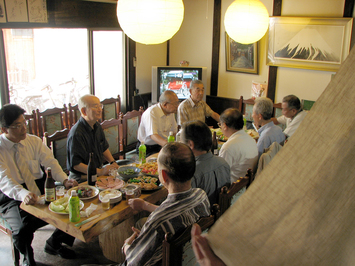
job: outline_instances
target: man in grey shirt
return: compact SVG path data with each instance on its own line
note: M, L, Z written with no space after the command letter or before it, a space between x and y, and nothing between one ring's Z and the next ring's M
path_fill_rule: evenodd
M198 120L184 123L181 134L181 140L191 148L196 158L196 170L194 176L191 181L192 188L200 188L204 190L208 196L211 206L215 203L218 203L218 196L221 188L231 181L230 176L230 167L226 161L222 157L215 156L211 153L212 139L212 133L206 124Z

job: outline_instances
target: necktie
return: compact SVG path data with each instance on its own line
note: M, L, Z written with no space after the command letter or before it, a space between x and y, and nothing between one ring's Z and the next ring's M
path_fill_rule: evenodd
M31 173L29 170L28 165L25 158L21 152L19 150L19 145L17 142L15 145L14 143L15 155L15 162L23 179L24 180L29 191L36 194L37 196L41 195L40 191L37 186L35 182L35 178Z

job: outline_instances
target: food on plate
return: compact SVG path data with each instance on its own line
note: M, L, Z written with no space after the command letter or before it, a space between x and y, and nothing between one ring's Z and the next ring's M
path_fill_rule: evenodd
M224 136L220 128L215 129L212 128L210 129L213 135L213 132L216 132L216 135L217 139L222 141L226 141L228 138Z
M139 177L132 178L128 180L128 183L137 185L141 187L141 189L147 190L151 190L156 189L159 187L158 184L158 178L147 176L137 176Z
M138 167L142 169L141 172L145 174L152 175L158 175L158 166L157 162L149 162L142 164Z
M79 186L76 190L79 198L88 198L94 196L94 192L92 188L89 187Z
M50 209L55 212L69 213L69 205L68 203L69 197L63 197L63 198L53 201L50 205Z
M122 173L125 175L130 175L135 174L135 170L133 169L126 169L128 170L124 170Z
M124 181L118 178L116 178L112 176L107 176L109 177L99 177L96 182L96 187L103 190L106 189L118 189L124 186Z

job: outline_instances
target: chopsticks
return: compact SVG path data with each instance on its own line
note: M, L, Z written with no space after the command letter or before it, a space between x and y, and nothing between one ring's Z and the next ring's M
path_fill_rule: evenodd
M83 221L74 225L77 227L78 227L91 221L99 217L101 215L99 214L96 215Z

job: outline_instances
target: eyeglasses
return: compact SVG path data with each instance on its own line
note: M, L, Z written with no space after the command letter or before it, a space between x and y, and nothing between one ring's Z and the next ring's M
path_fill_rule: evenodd
M96 104L88 106L91 108L98 109L100 107L102 109L103 109L103 105L101 104Z
M221 127L222 123L220 122L217 123L217 124L219 128Z
M28 123L28 122L26 119L24 122L20 123L18 123L15 125L8 126L8 128L15 129L20 129L22 127L27 127Z

